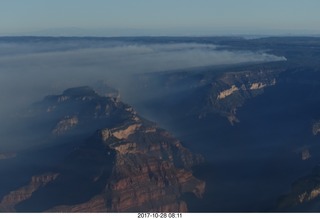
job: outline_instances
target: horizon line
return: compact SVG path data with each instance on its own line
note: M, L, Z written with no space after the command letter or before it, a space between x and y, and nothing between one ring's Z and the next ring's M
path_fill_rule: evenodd
M17 35L1 35L0 33L0 38L18 38L22 37L31 38L163 38L161 37L166 38L166 37L171 38L191 38L220 37L254 37L252 38L259 37L311 37L320 37L320 34L219 34L197 35L169 35L171 34L165 35L122 35L108 36L86 35L33 35L25 34Z

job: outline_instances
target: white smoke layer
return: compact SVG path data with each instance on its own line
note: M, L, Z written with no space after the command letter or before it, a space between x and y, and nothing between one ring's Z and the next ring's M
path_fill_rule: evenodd
M0 136L7 128L6 124L10 123L9 113L38 100L42 99L46 95L60 92L69 87L85 85L91 84L99 80L105 80L109 81L111 86L115 86L126 83L126 76L133 74L181 69L200 66L217 65L223 65L252 62L284 61L285 57L279 57L271 54L246 51L231 51L218 49L216 45L189 43L148 44L114 41L103 42L92 39L85 42L78 42L76 39L59 42L45 41L38 42L0 43L0 99L1 105L0 114L0 118L2 122L0 126Z

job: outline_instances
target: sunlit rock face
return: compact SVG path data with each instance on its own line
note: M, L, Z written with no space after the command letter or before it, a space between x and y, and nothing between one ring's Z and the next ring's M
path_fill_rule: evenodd
M3 198L0 204L0 210L3 211L15 211L14 206L19 203L30 198L32 195L32 193L36 191L50 182L55 180L58 176L60 174L54 173L48 173L41 175L32 177L28 185L22 187L17 190L11 192Z
M232 85L230 89L227 89L220 92L217 97L217 100L220 100L225 98L231 95L236 91L239 91L239 88L234 85Z
M302 210L305 204L305 206L311 205L310 206L318 207L318 204L316 200L319 199L320 195L320 174L319 176L320 170L319 172L320 169L318 165L313 171L312 173L304 177L297 180L293 183L291 191L287 194L283 196L279 199L278 204L277 206L279 210L284 211L289 211L301 208Z
M200 180L193 176L191 168L203 162L203 157L193 154L168 132L160 128L155 124L140 117L131 107L112 97L100 96L88 87L67 89L62 95L51 96L47 97L43 101L36 104L32 112L33 117L45 115L51 128L49 134L60 141L62 137L71 136L78 132L85 133L89 136L68 155L66 159L55 168L55 172L51 172L31 177L29 182L5 195L0 204L0 210L8 212L44 211L51 212L126 212L147 211L184 212L188 210L187 203L181 198L184 193L193 193L196 197L201 198L205 190L205 182Z
M274 88L278 86L281 76L286 70L285 66L275 65L254 65L247 67L223 68L219 69L211 68L183 70L172 73L164 73L143 75L138 79L144 84L144 88L135 87L133 88L140 90L139 94L150 100L156 99L155 103L159 105L161 101L166 103L168 110L175 109L177 116L196 116L201 119L205 119L209 114L217 114L228 119L231 125L241 121L237 116L237 111L249 101L264 94L266 90ZM177 101L172 101L175 97ZM162 98L164 96L167 98Z
M280 197L277 204L277 210L282 211L318 211L319 207L320 193L320 165L318 164L311 172L300 178L295 180L292 184L290 192L288 192ZM309 148L304 147L300 152L301 156L301 160L306 162L313 157ZM320 131L320 122L316 120L312 122L311 128L312 126L311 131L313 135L313 138L316 138Z
M223 73L218 77L213 80L210 85L207 85L204 101L202 104L202 108L198 110L202 119L206 114L214 112L226 117L229 121L231 125L233 125L238 122L240 122L236 115L237 109L243 106L247 100L253 98L262 94L266 88L276 86L279 75L284 69L275 68L273 69L257 70L257 69L250 71L228 72Z
M52 133L55 135L61 135L65 133L66 132L71 129L78 124L79 120L78 120L77 116L71 116L73 117L67 116L58 122L56 126L53 130Z

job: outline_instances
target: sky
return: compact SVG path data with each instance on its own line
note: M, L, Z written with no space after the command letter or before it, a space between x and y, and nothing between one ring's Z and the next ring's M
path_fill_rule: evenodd
M89 0L5 0L0 0L0 36L15 35L79 35L84 36L159 35L214 35L247 34L320 34L320 0L314 0Z

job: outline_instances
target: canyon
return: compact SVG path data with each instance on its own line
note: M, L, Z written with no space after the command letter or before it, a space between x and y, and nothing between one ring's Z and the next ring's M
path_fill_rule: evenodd
M24 45L38 46L38 42L45 44L50 41L60 45L78 43L84 48L91 48L92 43L125 49L124 45L135 45L131 48L153 48L153 52L162 49L160 53L175 52L177 45L183 51L228 54L243 56L265 57L261 60L218 65L188 65L179 67L181 63L169 62L163 68L149 63L139 66L128 56L117 71L104 63L110 56L99 57L72 67L73 75L60 76L58 82L52 82L43 93L36 90L38 100L45 96L42 100L34 103L26 109L19 108L5 115L3 128L8 136L1 141L0 156L0 172L3 176L0 181L0 212L253 212L319 212L320 200L319 190L320 132L320 69L319 60L320 42L318 37L261 37L250 39L239 37L146 37L112 38L10 38L0 39L6 43L18 42ZM16 85L13 92L24 97ZM150 61L149 53L139 54ZM133 65L124 72L127 62ZM80 72L86 79L79 82ZM13 139L17 144L7 144ZM49 73L53 70L44 67Z
M182 198L183 193L192 193L201 198L205 190L205 182L194 177L192 173L192 167L203 163L203 157L193 154L168 132L141 117L129 106L112 97L106 96L100 96L89 87L80 87L66 90L62 95L48 96L42 101L35 104L31 111L33 121L38 117L45 118L51 123L53 128L46 136L51 136L51 141L62 141L80 131L82 138L87 137L67 155L65 160L59 164L54 173L44 173L40 175L30 177L29 183L10 192L1 199L0 210L6 212L24 211L73 212L142 212L147 211L184 212L188 210L187 204ZM86 127L84 133L82 127Z

